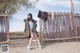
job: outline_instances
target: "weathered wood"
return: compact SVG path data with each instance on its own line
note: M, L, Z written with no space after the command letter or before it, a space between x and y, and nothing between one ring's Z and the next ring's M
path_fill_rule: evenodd
M7 36L10 36L4 32L9 32L9 18L7 14L0 14L0 20L2 18L1 23L2 25L1 26L2 26L0 35L3 38L2 40L4 40L5 39L5 41L8 41L9 38ZM1 35L1 33L2 33L3 35ZM2 36L4 35L5 37ZM7 40L6 39L7 39Z
M0 14L0 16L1 16L5 17L10 15L6 14Z
M51 41L56 40L67 40L71 39L69 40L74 39L80 39L80 37L71 37L69 38L60 38L48 39L44 39L41 41L46 41L53 40Z
M59 40L61 40L61 39L65 41L65 39L72 39L74 37L74 38L78 38L78 36L80 37L79 34L80 33L79 31L80 31L80 30L74 31L74 32L71 32L72 29L71 28L72 28L70 23L70 13L55 13L55 12L54 13L51 13L49 12L49 15L48 15L49 17L48 17L48 20L45 22L41 20L41 22L40 22L40 31L42 34L41 35L43 37L43 40L47 39L47 40L57 40L58 39L58 42L59 42ZM77 29L78 26L80 27L80 16L79 16L80 14L74 14L74 18L77 19L77 20L74 20L74 22L73 22L75 26L73 28L75 28L75 30ZM74 33L78 33L75 36ZM78 40L78 39L75 39ZM50 15L51 14L51 16ZM77 21L77 20L79 20ZM77 25L79 25L77 26ZM78 34L78 35L77 35Z

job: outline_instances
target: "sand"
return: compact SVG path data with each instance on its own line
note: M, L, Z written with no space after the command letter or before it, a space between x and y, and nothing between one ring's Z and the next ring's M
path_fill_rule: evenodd
M27 49L27 46L21 47L13 47L15 48L11 47L9 51L11 51L8 53L80 53L80 42L64 42L62 43L46 43L42 45L43 47L44 48L40 49L36 47L30 50Z

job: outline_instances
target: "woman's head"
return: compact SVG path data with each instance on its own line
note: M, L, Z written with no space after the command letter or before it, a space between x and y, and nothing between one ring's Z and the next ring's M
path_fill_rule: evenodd
M32 14L30 13L29 12L27 16L30 21L32 18Z

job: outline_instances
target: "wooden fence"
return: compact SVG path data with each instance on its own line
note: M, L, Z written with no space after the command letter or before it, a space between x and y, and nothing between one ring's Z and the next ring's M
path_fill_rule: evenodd
M5 33L0 33L0 42L8 40L7 39L7 34Z
M76 38L77 42L79 37L80 39L80 14L76 13L74 15L75 24L76 28L76 32L75 30L76 35L74 35L74 32L71 32L70 17L70 14L68 13L60 13L52 12L54 13L50 12L48 14L48 20L46 21L42 21L44 20L40 19L40 34L41 40L61 40L72 39Z

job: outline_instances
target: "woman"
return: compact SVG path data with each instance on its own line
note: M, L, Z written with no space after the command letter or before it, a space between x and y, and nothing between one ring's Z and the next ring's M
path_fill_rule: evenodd
M37 38L36 39L38 42L39 48L41 48L40 42L38 38L38 34L36 29L37 25L36 22L38 21L36 21L32 18L32 14L30 12L27 17L28 17L29 30L30 32L31 37L28 45L28 49L30 49L31 42L33 38Z

